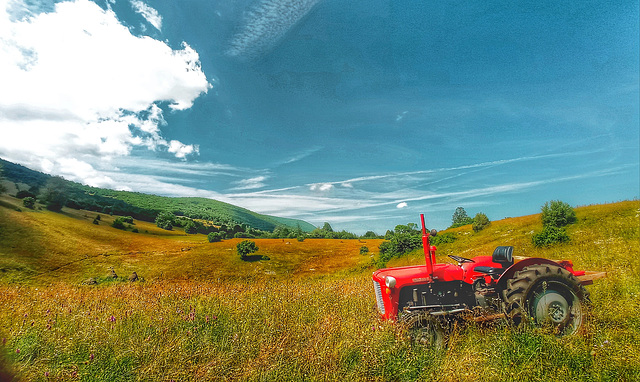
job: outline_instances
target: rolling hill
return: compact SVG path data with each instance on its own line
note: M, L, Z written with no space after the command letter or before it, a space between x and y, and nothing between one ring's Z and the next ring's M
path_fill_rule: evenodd
M471 324L452 328L447 349L435 351L412 343L399 326L378 319L370 276L382 240L296 239L255 239L260 254L270 260L241 261L234 249L240 238L209 244L204 235L187 235L180 229L165 231L151 223L135 220L136 233L110 227L114 216L104 215L98 226L91 222L96 213L64 207L61 212L22 208L20 199L0 194L0 375L6 358L6 370L24 380L135 381L139 380L224 381L270 380L437 381L637 381L640 377L640 321L638 317L640 286L640 201L631 201L575 208L578 221L567 228L571 242L538 249L531 244L531 235L542 228L539 214L495 221L479 233L466 226L441 232L456 239L438 246L438 262L451 261L446 254L469 256L490 254L496 245L513 245L517 255L573 260L576 269L606 271L608 276L587 287L591 297L588 319L579 335L558 338L550 332L525 325L515 328L505 323ZM394 266L424 263L424 255L419 250L389 262ZM135 270L144 282L129 282L126 277ZM81 284L90 277L97 279L98 285ZM118 274L116 279L107 277L111 268ZM371 253L361 254L360 248L366 245Z
M74 208L126 216L130 215L137 219L152 222L159 213L165 211L172 212L179 216L185 216L190 218L206 220L218 225L233 225L238 224L264 231L272 231L277 227L285 227L291 229L299 228L305 232L309 232L316 228L307 222L296 219L278 217L256 213L250 210L212 199L189 197L168 197L123 191L117 191L87 186L55 177L0 159L0 180L10 194L15 195L22 190L22 196L27 195L37 197L52 187L57 192L63 195L65 205Z

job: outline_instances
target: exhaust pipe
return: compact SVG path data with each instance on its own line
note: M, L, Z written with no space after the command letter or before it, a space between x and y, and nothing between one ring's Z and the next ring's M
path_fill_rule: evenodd
M424 214L420 214L421 221L422 225L422 234L423 248L425 256L426 265L428 276L431 279L433 275L433 266L435 263L435 254L431 251L431 247L429 237L430 239L430 234L426 230L425 222L424 218ZM436 231L432 229L432 235L434 236L436 235Z

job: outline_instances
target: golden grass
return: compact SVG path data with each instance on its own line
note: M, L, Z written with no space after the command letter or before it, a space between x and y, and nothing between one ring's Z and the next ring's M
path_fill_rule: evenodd
M409 381L421 380L444 381L640 381L640 203L636 201L577 208L578 222L569 228L570 243L546 249L533 248L530 236L542 227L536 215L493 222L488 229L474 234L469 226L453 230L459 240L439 247L439 262L449 253L471 256L491 253L495 245L515 245L517 255L570 259L581 269L608 271L608 277L588 287L592 301L589 318L580 334L562 339L530 327L513 328L500 321L489 326L470 324L452 331L448 349L437 351L415 346L393 325L378 320L369 271L370 257L358 254L364 244L375 254L380 241L334 240L256 240L260 254L271 257L271 261L242 262L235 253L236 240L208 244L204 236L164 231L145 223L135 222L141 233L122 232L109 227L106 215L99 227L92 224L93 214L65 210L66 215L40 211L13 211L10 197L0 199L0 264L24 264L8 273L24 278L0 283L0 353L7 358L12 370L25 380L150 381L302 380ZM106 282L97 286L78 285L85 278L105 275L107 267L112 265L121 276L135 270L147 280L143 283ZM424 262L420 252L393 261L397 265Z

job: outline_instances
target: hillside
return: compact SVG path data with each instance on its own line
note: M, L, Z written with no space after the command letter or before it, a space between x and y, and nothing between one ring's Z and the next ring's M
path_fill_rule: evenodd
M241 239L233 239L215 243L209 243L205 234L186 234L183 228L177 227L170 231L159 228L153 223L135 220L133 226L138 232L117 229L110 226L118 216L102 215L98 224L93 223L96 213L90 211L65 208L60 212L53 212L45 209L34 210L23 207L21 200L7 195L0 195L0 281L41 282L67 281L75 284L92 277L101 278L111 266L124 277L135 271L147 278L189 279L234 278L271 274L276 275L327 274L348 269L357 269L372 262L368 256L359 256L360 246L367 245L373 253L381 240L337 240L307 239L301 243L295 239L255 239L260 249L260 253L271 258L270 262L257 262L248 267L241 268L242 263L236 254L236 245Z
M378 320L370 275L381 240L308 240L257 239L258 253L271 259L242 262L235 253L236 239L208 244L202 235L187 235L180 230L166 231L146 222L134 221L139 233L111 228L109 215L98 225L91 224L94 213L66 208L61 212L17 210L20 200L2 194L0 206L0 358L6 358L9 370L24 380L79 380L102 381L176 380L185 381L309 380L392 381L636 381L640 379L640 202L632 201L575 208L579 220L568 228L571 242L543 249L531 246L531 235L541 227L539 214L496 221L477 234L468 225L440 233L455 235L455 241L438 246L438 262L451 261L445 254L471 256L490 253L496 245L515 245L515 254L573 260L577 269L606 271L608 276L587 287L591 297L588 320L579 334L560 338L546 331L525 325L515 328L501 321L490 325L470 323L452 328L447 350L435 350L412 344L400 326ZM390 261L390 266L423 263L423 255L419 251ZM145 282L129 283L125 278L135 270ZM98 279L99 285L81 285L89 276ZM106 276L111 266L120 278L108 280ZM359 254L363 244L374 254Z
M295 229L299 228L305 232L312 231L316 227L302 220L263 215L237 206L211 199L186 197L174 198L132 192L111 190L86 186L78 183L68 181L29 169L23 166L0 159L0 180L10 194L15 195L20 191L25 195L39 197L49 188L53 188L64 197L64 203L69 207L119 215L128 215L144 221L153 221L159 212L166 211L172 212L179 216L185 216L190 218L207 220L217 225L230 225L239 224L263 231L272 231L279 226Z

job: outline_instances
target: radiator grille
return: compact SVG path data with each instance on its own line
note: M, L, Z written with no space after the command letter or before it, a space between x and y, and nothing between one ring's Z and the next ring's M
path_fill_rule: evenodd
M381 288L380 284L376 281L375 280L373 281L375 294L376 295L377 305L378 310L381 314L385 314L385 309L383 301Z

